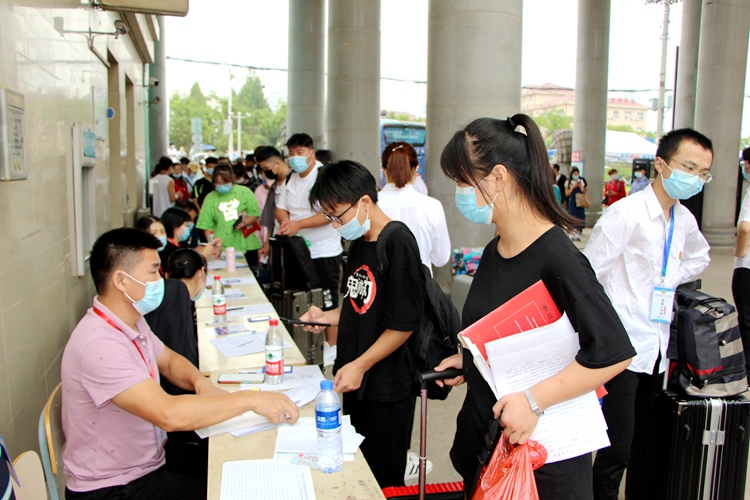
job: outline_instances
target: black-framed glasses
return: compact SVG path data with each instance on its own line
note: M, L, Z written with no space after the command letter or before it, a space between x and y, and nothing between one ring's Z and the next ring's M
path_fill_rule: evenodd
M341 217L353 207L353 203L352 205L340 214L338 215L331 215L324 213L322 213L325 219L329 221L330 222L334 222L339 224L343 224Z
M713 178L713 175L708 172L700 172L695 168L680 161L673 158L668 158L667 161L674 161L681 165L687 174L693 176L697 176L701 178L706 184L710 182Z

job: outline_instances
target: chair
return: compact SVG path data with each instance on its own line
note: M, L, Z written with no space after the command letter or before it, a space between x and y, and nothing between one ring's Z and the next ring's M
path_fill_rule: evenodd
M62 458L65 445L65 438L62 428L62 419L61 415L62 401L61 384L58 384L52 392L40 416L38 430L39 447L50 500L59 500L64 498L64 491L67 478L62 466Z
M16 500L47 500L47 494L44 484L44 473L39 455L34 451L26 451L20 455L13 461L13 465L21 485L19 485L11 478Z

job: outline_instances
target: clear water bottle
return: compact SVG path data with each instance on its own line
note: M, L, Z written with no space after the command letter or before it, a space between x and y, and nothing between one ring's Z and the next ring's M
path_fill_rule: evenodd
M343 448L341 432L342 427L341 406L340 397L333 389L333 380L324 380L320 382L321 390L315 398L315 409L317 434L318 468L328 474L341 471L343 464Z
M215 275L212 287L212 299L214 315L217 322L226 321L227 316L226 315L227 309L224 288L219 275Z
M278 319L269 319L269 329L266 337L265 352L266 357L265 372L265 382L269 384L281 384L284 379L284 365L283 338L278 326Z

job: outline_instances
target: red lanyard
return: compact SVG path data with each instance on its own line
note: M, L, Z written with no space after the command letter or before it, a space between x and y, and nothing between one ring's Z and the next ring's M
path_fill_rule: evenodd
M153 366L149 364L140 348L134 339L132 341L133 345L135 346L144 362L149 370L150 375L154 380L158 382L158 380L155 372ZM126 333L116 324L103 312L94 306L93 311L107 323L111 326L124 334Z
M168 242L169 242L176 247L178 247L178 249L180 245L173 239L171 238L167 238Z

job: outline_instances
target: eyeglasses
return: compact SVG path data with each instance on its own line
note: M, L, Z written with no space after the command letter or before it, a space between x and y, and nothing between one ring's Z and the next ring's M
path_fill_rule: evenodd
M341 217L353 207L353 203L352 205L339 215L328 215L330 214L322 213L322 214L326 220L330 222L334 222L339 224L343 224Z
M668 161L674 161L681 165L687 174L693 176L699 176L707 185L713 179L713 175L708 172L700 172L695 168L691 166L681 162L673 158L669 158Z

